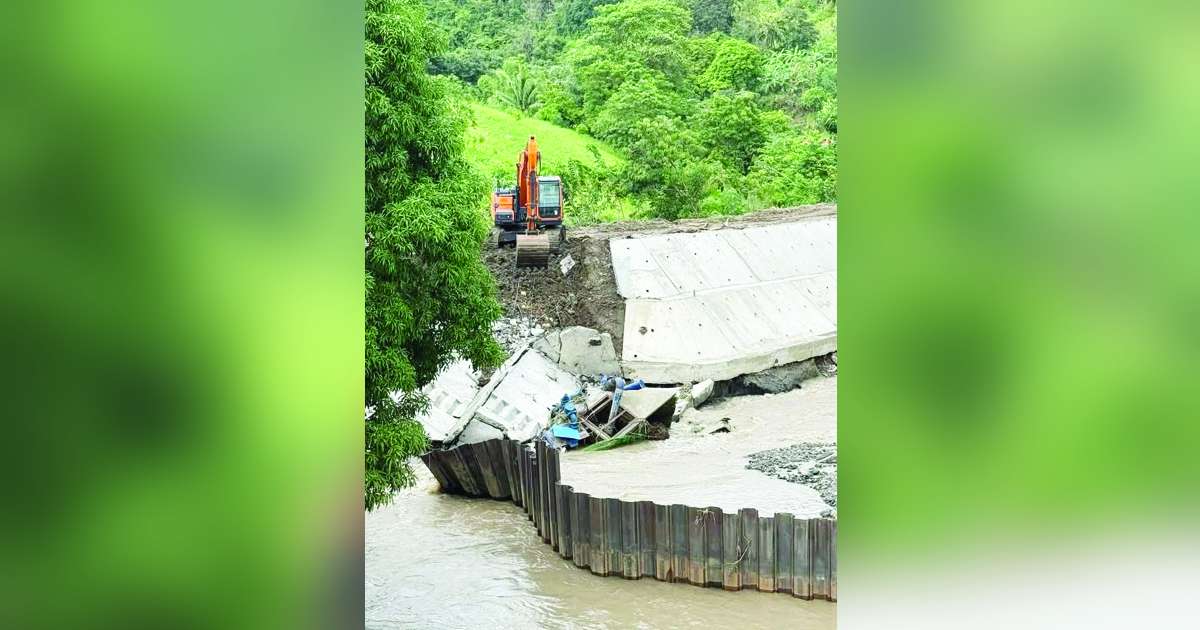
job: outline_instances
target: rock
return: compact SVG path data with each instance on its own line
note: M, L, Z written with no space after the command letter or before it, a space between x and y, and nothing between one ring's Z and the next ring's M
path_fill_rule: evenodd
M691 389L691 400L693 406L698 407L709 399L712 394L715 384L713 380L709 379L700 382L693 385Z
M600 333L593 329L578 326L574 326L559 330L552 330L534 342L532 347L562 368L577 375L594 376L601 374L621 374L621 369L611 335L607 333Z
M685 395L677 395L675 408L672 417L672 422L678 422L687 410L693 407L691 396Z
M837 470L836 459L836 443L799 443L789 446L750 454L746 467L789 482L808 486L817 491L825 502L832 508L832 513L836 518L837 498Z
M706 434L728 433L732 431L731 419L727 417L724 417L713 427L707 430Z
M643 430L648 440L661 440L669 438L669 425L657 423L645 423Z

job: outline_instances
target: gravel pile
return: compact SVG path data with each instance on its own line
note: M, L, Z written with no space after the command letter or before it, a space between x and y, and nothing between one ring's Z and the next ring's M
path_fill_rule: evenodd
M758 452L749 456L746 468L759 471L772 477L807 486L817 491L825 502L835 510L837 506L837 480L836 443L810 443L804 442L785 447Z
M493 336L496 340L505 350L508 356L513 355L517 350L543 334L545 330L536 319L530 317L518 316L516 317L502 317L493 323Z

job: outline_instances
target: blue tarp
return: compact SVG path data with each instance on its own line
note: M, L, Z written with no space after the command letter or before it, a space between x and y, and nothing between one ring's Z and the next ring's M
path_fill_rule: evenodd
M582 436L580 432L577 428L573 428L567 425L555 425L552 429L552 434L556 437L569 440L579 440Z

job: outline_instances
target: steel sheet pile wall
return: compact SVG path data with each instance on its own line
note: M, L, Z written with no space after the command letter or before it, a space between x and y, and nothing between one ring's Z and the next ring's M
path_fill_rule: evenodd
M643 577L735 590L748 589L791 594L798 598L836 600L836 520L818 518L803 519L784 512L764 516L749 507L729 514L716 507L702 508L592 497L560 482L560 453L538 440L531 447L506 438L426 453L422 459L446 492L509 500L523 508L541 538L563 558L598 575L639 579Z

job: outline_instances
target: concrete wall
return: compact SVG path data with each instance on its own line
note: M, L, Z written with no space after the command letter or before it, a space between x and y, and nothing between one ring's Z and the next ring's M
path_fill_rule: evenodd
M532 447L505 438L428 453L421 457L446 492L513 501L524 509L540 537L564 558L597 575L639 579L643 577L735 590L747 589L786 593L799 598L837 600L836 537L836 519L797 519L791 514L761 515L749 508L727 513L716 507L696 507L592 497L560 482L559 453L537 440Z
M788 223L746 228L657 235L610 240L612 262L618 290L626 301L622 354L625 373L656 383L672 383L707 379L723 380L834 351L836 347L836 216L821 216Z

